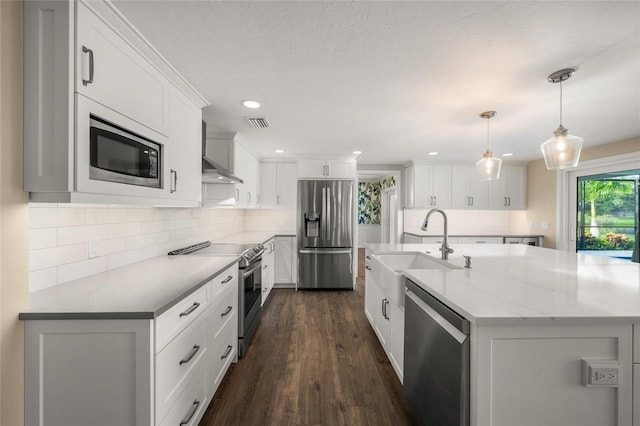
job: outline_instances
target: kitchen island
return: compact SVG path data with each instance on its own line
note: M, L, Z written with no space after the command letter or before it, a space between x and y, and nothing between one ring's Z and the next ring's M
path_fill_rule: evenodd
M475 245L453 244L454 251L443 268L403 270L404 276L470 322L470 363L470 425L637 425L640 406L640 330L640 265L622 261L521 245ZM429 253L440 263L439 245L389 244L367 244L368 259L384 253ZM400 339L397 316L404 316L404 306L389 306L383 299L384 315L392 324L386 335L391 360ZM584 364L612 369L617 383L591 384L583 371ZM381 328L375 314L368 315L377 333ZM471 268L465 268L464 256L471 256ZM396 365L402 366L396 350ZM373 283L378 278L368 271Z

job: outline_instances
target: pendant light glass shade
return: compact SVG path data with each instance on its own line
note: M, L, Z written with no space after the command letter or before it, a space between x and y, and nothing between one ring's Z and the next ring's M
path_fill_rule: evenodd
M502 159L494 157L489 147L489 119L493 117L497 114L495 111L487 111L480 114L480 117L487 120L487 149L482 158L476 162L476 167L482 181L499 180L500 175Z
M554 137L549 139L541 145L541 148L547 169L552 170L558 170L575 167L578 165L581 150L584 139L578 136L568 134L568 130L561 126L554 133Z
M576 167L578 164L582 146L584 139L581 137L569 134L569 130L562 125L562 82L570 78L576 70L573 69L565 69L552 73L548 78L549 82L556 83L560 83L560 124L553 137L544 142L541 146L541 150L548 170L558 170Z
M499 179L501 168L501 158L493 157L491 151L486 151L483 158L476 162L476 167L482 181L496 180Z

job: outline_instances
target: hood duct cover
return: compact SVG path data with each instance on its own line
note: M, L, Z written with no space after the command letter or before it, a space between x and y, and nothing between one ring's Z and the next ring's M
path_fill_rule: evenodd
M202 125L202 183L214 183L218 184L229 183L244 183L242 179L234 175L228 170L217 163L207 156L206 151L206 124L203 120Z

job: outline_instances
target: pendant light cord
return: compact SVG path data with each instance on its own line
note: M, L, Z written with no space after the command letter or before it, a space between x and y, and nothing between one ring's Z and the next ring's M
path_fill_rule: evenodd
M490 151L490 146L489 129L489 124L490 118L487 118L487 151Z
M560 127L562 127L562 107L563 101L562 96L563 98L562 85L562 79L559 83L560 87Z

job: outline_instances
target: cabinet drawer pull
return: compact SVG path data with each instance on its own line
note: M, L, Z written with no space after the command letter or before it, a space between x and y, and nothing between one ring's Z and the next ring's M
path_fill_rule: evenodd
M366 265L365 264L365 269L369 270L370 272L372 269L370 266Z
M85 53L89 53L89 76L87 80L83 78L82 82L84 86L86 86L91 83L93 83L94 71L94 55L93 50L86 47L87 46L82 46L82 52Z
M185 364L190 362L197 353L199 351L200 347L199 345L194 345L192 349L188 355L185 358L181 359L179 363L180 365Z
M371 256L367 255L366 258L366 259L371 260Z
M229 282L233 278L231 275L229 276L222 281L222 284L225 284Z
M200 305L200 303L196 302L194 302L192 306L186 310L180 313L179 317L187 316L197 309Z
M221 317L223 317L229 314L232 310L233 309L232 306L228 306L226 310L224 311L226 312L221 313Z
M197 411L201 403L200 401L196 400L195 399L191 408L185 417L180 423L179 426L183 426L189 424L189 423Z
M224 359L228 357L231 352L232 348L232 346L230 345L228 345L226 350L224 354L224 355L221 356L221 359Z

